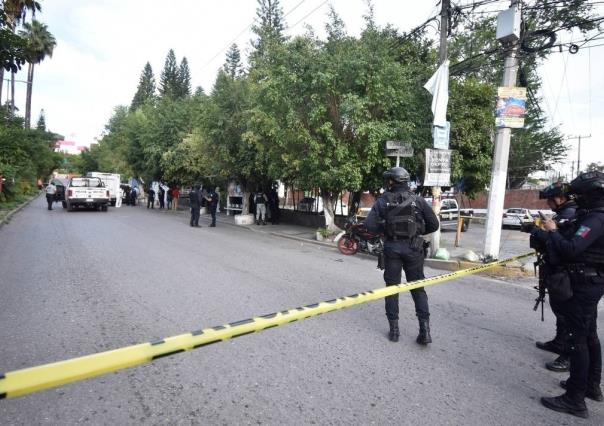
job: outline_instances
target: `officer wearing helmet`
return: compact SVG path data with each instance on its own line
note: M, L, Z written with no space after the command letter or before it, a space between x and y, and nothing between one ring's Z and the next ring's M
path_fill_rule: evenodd
M386 192L376 201L364 223L370 232L383 232L385 236L384 252L385 258L384 279L387 287L401 283L401 274L404 269L407 282L419 280L424 278L423 266L424 258L424 252L422 235L434 232L439 228L438 219L427 202L410 191L408 184L410 176L404 168L394 167L384 173ZM419 324L419 333L416 342L425 345L432 342L430 334L428 297L423 287L411 291ZM398 341L400 335L398 324L399 315L398 293L385 298L386 315L389 322L389 339L394 342Z
M555 215L553 219L556 223L559 231L566 235L571 236L573 231L571 220L575 217L577 206L574 200L574 196L570 192L570 185L565 182L555 182L539 192L539 199L545 199L550 209L554 211ZM550 304L553 312L556 318L556 336L550 341L544 342L536 341L536 346L540 349L558 354L558 358L553 361L546 363L546 368L552 371L559 372L567 372L569 369L569 356L567 352L568 332L564 317L560 311L559 302L554 298L550 298ZM543 263L539 264L539 269L540 279L544 280L547 288L548 275L556 272L559 262L554 259L550 259L547 255L547 251L543 246L543 250L539 250L543 255ZM530 247L539 248L539 245L532 242ZM537 237L530 236L533 240Z
M604 172L587 172L580 175L570 183L570 190L575 196L579 208L573 228L573 232L569 235L558 231L558 226L554 220L549 219L542 222L545 230L535 232L535 236L545 242L549 254L558 258L567 271L566 280L561 279L560 288L567 286L569 291L560 292L561 297L560 310L565 317L570 334L570 376L568 380L560 382L561 387L567 389L565 393L557 397L544 397L540 400L545 407L587 419L588 413L584 397L599 401L604 400L600 387L602 363L601 348L597 333L596 323L598 302L604 294Z

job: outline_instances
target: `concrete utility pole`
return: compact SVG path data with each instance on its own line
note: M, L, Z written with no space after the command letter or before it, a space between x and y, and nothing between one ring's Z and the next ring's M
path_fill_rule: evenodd
M440 66L447 60L447 40L449 29L449 20L450 0L442 0L440 30L439 62ZM432 209L438 218L440 213L441 193L441 187L437 186L433 186L431 189L432 197ZM440 228L431 235L431 253L433 256L440 247Z
M509 154L511 134L511 129L507 127L499 127L497 131L495 139L494 155L493 159L491 180L490 180L485 242L484 249L484 254L487 258L494 259L498 259L501 236L502 218L504 205ZM504 63L504 74L502 84L505 87L513 87L516 85L518 68L519 65L517 56L519 44L517 39L512 38L511 40L504 41L503 44L507 52ZM520 6L521 0L511 0L510 9Z
M591 134L589 135L583 135L568 137L567 140L573 140L577 139L578 141L578 146L577 165L577 174L578 176L581 172L580 166L581 158L581 138L586 139L591 138ZM574 174L574 162L573 165L573 172L570 177L575 177Z

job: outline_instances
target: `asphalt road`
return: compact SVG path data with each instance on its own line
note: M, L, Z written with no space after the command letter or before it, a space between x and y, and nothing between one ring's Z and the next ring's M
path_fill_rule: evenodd
M389 343L383 302L373 302L161 359L149 364L19 398L0 401L0 425L97 425L156 424L243 425L248 424L395 425L537 425L604 424L604 404L587 400L591 418L586 421L544 409L538 397L562 393L557 382L567 376L546 371L542 365L555 356L535 349L534 340L551 338L554 331L553 316L547 308L544 324L532 309L535 296L533 279L507 281L485 277L470 277L428 288L434 343L425 348L416 344L417 325L410 295L401 295L401 342ZM383 286L382 276L372 261L359 256L345 257L330 248L285 239L233 226L190 228L186 214L126 206L106 212L47 210L41 197L20 212L0 233L0 373L170 336Z

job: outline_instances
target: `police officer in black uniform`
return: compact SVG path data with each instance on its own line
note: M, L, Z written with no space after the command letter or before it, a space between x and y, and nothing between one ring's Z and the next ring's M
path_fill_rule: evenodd
M577 207L574 197L570 192L570 187L568 183L564 182L555 182L539 192L539 199L546 199L550 209L554 211L555 215L553 219L557 224L559 231L570 237L573 231L571 220L575 217ZM558 354L560 356L553 361L546 363L546 368L552 371L559 372L567 372L569 369L569 356L567 352L568 332L564 317L560 311L559 302L554 298L550 298L550 304L553 312L556 318L556 336L550 341L544 342L536 341L536 346L540 349ZM547 257L545 252L544 264L540 266L540 273L543 279L547 282L548 271L556 268L557 264Z
M386 286L395 285L401 283L401 270L404 269L407 282L419 280L424 278L423 267L424 258L423 235L434 232L439 228L438 219L426 201L409 190L408 182L410 177L408 172L404 168L394 167L384 173L384 177L387 190L375 203L364 223L370 232L384 232L386 241L384 245L385 265L384 278ZM423 287L411 291L419 324L419 333L416 342L425 345L432 342L429 325L429 315L428 297ZM398 293L385 298L386 315L390 325L389 339L395 343L399 338L399 329L398 324L399 312Z
M192 187L189 195L190 207L191 211L190 226L193 227L200 227L199 223L201 203L201 199L199 191L200 187L198 186L196 187Z
M598 302L604 294L604 172L587 172L580 175L570 183L571 192L575 194L578 208L573 236L565 237L558 229L555 220L545 220L543 224L546 231L540 231L538 236L546 241L548 254L557 255L567 270L572 294L560 304L561 311L565 318L570 332L570 378L559 383L567 392L557 397L544 397L540 399L544 406L553 410L587 418L588 414L584 399L586 397L598 401L604 400L600 386L602 363L601 348L597 333L596 323Z

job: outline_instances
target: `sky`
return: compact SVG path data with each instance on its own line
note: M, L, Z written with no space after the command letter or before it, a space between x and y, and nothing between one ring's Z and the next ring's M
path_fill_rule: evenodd
M47 128L81 145L88 145L100 137L116 106L131 104L145 62L151 63L157 83L169 49L174 49L178 62L186 55L190 67L193 89L201 85L206 93L210 92L218 70L224 62L226 50L235 41L245 57L250 52L251 29L257 5L257 0L181 0L177 2L122 0L41 0L42 11L36 18L46 24L58 42L52 56L36 67L32 105L32 123L36 124L40 111L44 109ZM558 125L565 136L592 135L581 140L581 165L596 161L604 162L604 80L601 76L604 68L604 45L581 50L575 56L565 52L552 54L540 68L543 85L544 109L551 124ZM281 0L287 26L286 35L303 34L309 24L320 38L323 34L330 3L343 20L349 34L358 35L363 25L367 7L366 0ZM438 13L437 0L373 0L375 19L379 26L390 24L401 31L408 31ZM572 159L576 167L578 143L577 139L567 141L570 147L568 160L555 166L555 170L570 175ZM24 112L25 84L17 81L16 106ZM507 8L509 0L486 6L490 10ZM563 35L563 41L583 39L579 33ZM26 80L26 68L16 76L17 80ZM471 0L453 0L453 4L470 4ZM604 8L598 3L597 16L604 16ZM436 36L436 29L430 29L429 34ZM604 44L603 39L589 44Z

